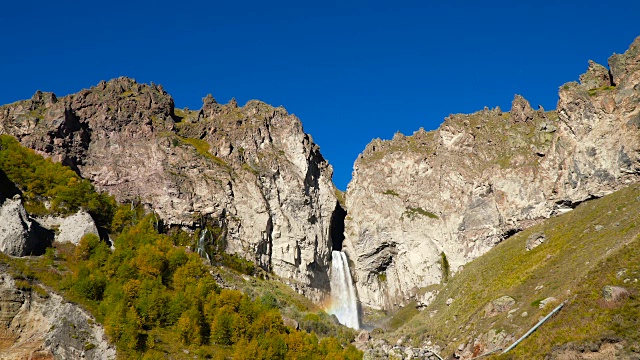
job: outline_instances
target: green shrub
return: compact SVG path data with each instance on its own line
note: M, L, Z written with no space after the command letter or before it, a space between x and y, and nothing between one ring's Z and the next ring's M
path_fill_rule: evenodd
M444 283L448 282L449 277L450 273L450 266L447 258L445 253L441 251L440 257L441 255L441 261L440 259L441 264L442 274L442 280Z
M390 195L394 196L399 197L399 194L393 190L389 190L391 189L384 191L383 194L388 195Z
M407 207L406 209L401 216L402 219L405 216L411 220L415 219L416 216L419 215L425 216L434 219L439 219L439 217L435 214L425 210L420 207Z

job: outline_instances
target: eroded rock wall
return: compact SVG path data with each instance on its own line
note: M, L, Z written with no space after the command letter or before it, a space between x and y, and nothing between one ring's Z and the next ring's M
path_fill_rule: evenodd
M436 131L419 130L411 136L397 134L389 141L373 140L355 162L352 180L345 195L347 208L345 250L355 264L355 279L362 304L375 308L389 308L406 304L412 300L427 302L431 294L418 290L443 280L443 254L452 271L484 253L508 236L554 214L571 210L577 203L609 193L640 178L640 37L626 53L612 56L610 60L611 74L593 62L581 78L582 83L568 83L561 87L556 111L534 110L524 98L516 95L509 113L498 108L485 110L469 115L451 115Z

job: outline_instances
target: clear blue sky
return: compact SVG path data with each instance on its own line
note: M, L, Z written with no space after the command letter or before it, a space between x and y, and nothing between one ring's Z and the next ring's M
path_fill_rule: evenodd
M260 99L275 106L282 105L300 118L335 170L334 181L344 190L350 178L354 160L372 138L390 139L397 130L409 135L419 128L434 129L451 113L469 113L487 106L508 109L515 93L522 94L536 107L555 108L558 87L565 82L575 80L586 69L589 58L604 64L612 52L623 52L640 32L640 1L532 1L527 5L514 0L501 2L465 1L440 2L422 1L205 1L88 1L80 2L32 0L24 2L6 1L0 13L0 104L30 97L38 89L65 95L118 76L130 76L141 82L162 84L174 98L177 107L201 108L201 99L209 92L221 103L235 97L241 105L251 99Z

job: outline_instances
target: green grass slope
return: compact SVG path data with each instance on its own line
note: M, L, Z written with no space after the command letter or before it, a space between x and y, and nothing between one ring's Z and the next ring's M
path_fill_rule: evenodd
M461 344L477 356L494 347L505 347L522 335L561 302L566 301L564 308L503 358L515 358L540 359L564 347L588 348L603 342L622 344L625 353L640 353L640 284L637 280L640 276L640 185L636 184L604 197L584 203L571 212L548 220L506 240L484 255L468 264L445 285L441 286L434 302L399 329L387 336L391 338L410 337L416 345L429 341L444 348L442 355L453 354ZM608 285L625 287L631 295L617 302L606 302L603 297L603 287ZM488 304L504 295L515 299L515 304L501 313L490 315ZM546 241L529 252L525 247L527 240L533 233L544 233ZM541 301L551 297L557 299L541 309Z

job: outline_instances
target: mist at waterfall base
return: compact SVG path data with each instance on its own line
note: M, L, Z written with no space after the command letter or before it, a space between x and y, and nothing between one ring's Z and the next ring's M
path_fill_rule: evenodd
M330 277L331 295L330 304L326 310L330 314L336 315L340 323L351 328L356 329L360 328L358 311L357 306L357 299L350 272L346 256L344 252L334 250L332 253L332 264Z

